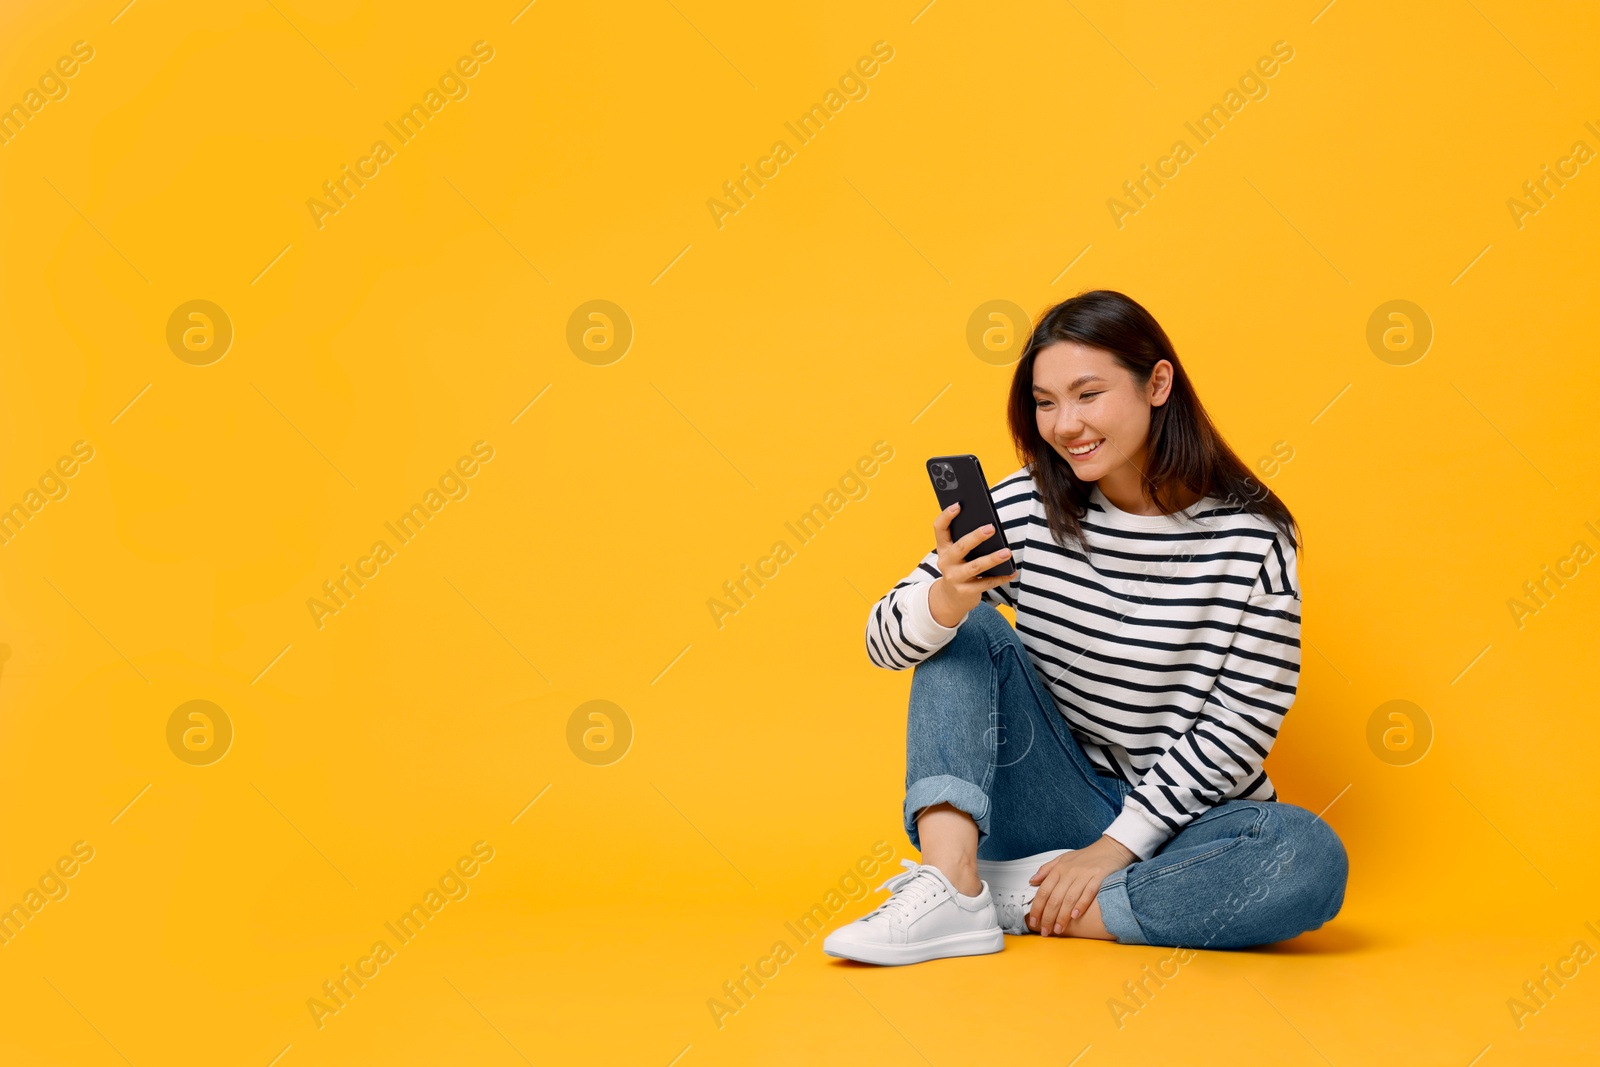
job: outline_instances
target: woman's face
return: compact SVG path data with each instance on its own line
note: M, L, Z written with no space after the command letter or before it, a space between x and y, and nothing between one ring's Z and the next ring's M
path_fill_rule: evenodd
M1146 466L1146 444L1153 407L1164 404L1170 391L1172 369L1169 361L1159 361L1144 387L1109 352L1071 341L1060 341L1038 350L1032 371L1037 427L1043 439L1063 457L1080 481L1097 482L1108 476L1137 485Z

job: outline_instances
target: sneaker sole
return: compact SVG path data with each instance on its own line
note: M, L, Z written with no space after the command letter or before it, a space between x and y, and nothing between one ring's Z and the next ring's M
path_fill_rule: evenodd
M999 952L1004 948L1004 932L997 926L992 929L951 934L911 944L879 945L866 945L835 950L824 949L825 953L833 957L880 965L906 965L942 958L978 955Z
M993 894L997 883L1006 888L1015 887L1025 895L1024 911L1030 905L1038 887L1027 884L1035 872L1047 862L1072 850L1068 849L1057 849L1018 859L1003 861L990 861L979 859L977 863L979 878L988 884ZM1015 936L1032 935L1036 932L1023 925L1023 929L1013 932Z

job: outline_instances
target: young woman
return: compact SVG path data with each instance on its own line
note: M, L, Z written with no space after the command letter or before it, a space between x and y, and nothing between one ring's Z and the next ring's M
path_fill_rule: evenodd
M889 670L914 668L908 718L905 829L924 859L885 883L890 899L824 940L828 954L883 965L1001 951L1004 933L1089 937L1134 944L1227 948L1281 941L1328 922L1342 906L1348 867L1344 846L1326 823L1304 808L1281 802L1262 766L1296 693L1300 661L1297 525L1282 500L1256 480L1215 429L1164 330L1145 308L1119 292L1099 290L1067 299L1044 314L1030 336L1011 385L1008 421L1023 467L991 487L1009 548L966 562L990 527L953 542L948 529L958 504L933 521L936 548L872 607L865 634L870 661ZM979 576L1009 554L1017 573L1001 579ZM1015 610L1015 629L995 609L1002 602Z

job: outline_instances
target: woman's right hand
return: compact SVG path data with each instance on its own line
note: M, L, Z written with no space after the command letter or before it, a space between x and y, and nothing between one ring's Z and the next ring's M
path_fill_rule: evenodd
M937 556L941 577L934 582L929 594L929 608L936 622L947 627L954 627L980 602L985 591L1010 581L1016 574L982 578L981 573L1011 557L1010 548L1004 548L969 561L964 557L994 532L994 525L986 525L969 533L957 541L952 541L949 526L961 507L957 502L941 512L934 522Z

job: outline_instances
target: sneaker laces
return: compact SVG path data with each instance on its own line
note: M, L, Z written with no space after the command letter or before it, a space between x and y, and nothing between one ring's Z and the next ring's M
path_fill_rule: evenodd
M1026 917L1032 903L1023 904L1021 894L1005 893L992 890L999 924L1004 932L1016 934L1031 932L1026 925Z
M1028 891L996 886L990 884L990 891L996 910L999 924L1006 933L1021 934L1032 932L1026 924L1026 917L1031 908L1031 901Z
M877 919L881 921L893 918L908 919L912 911L944 890L944 883L933 868L926 868L909 858L902 858L901 863L904 870L881 884L876 890L890 892L891 896L860 921Z

